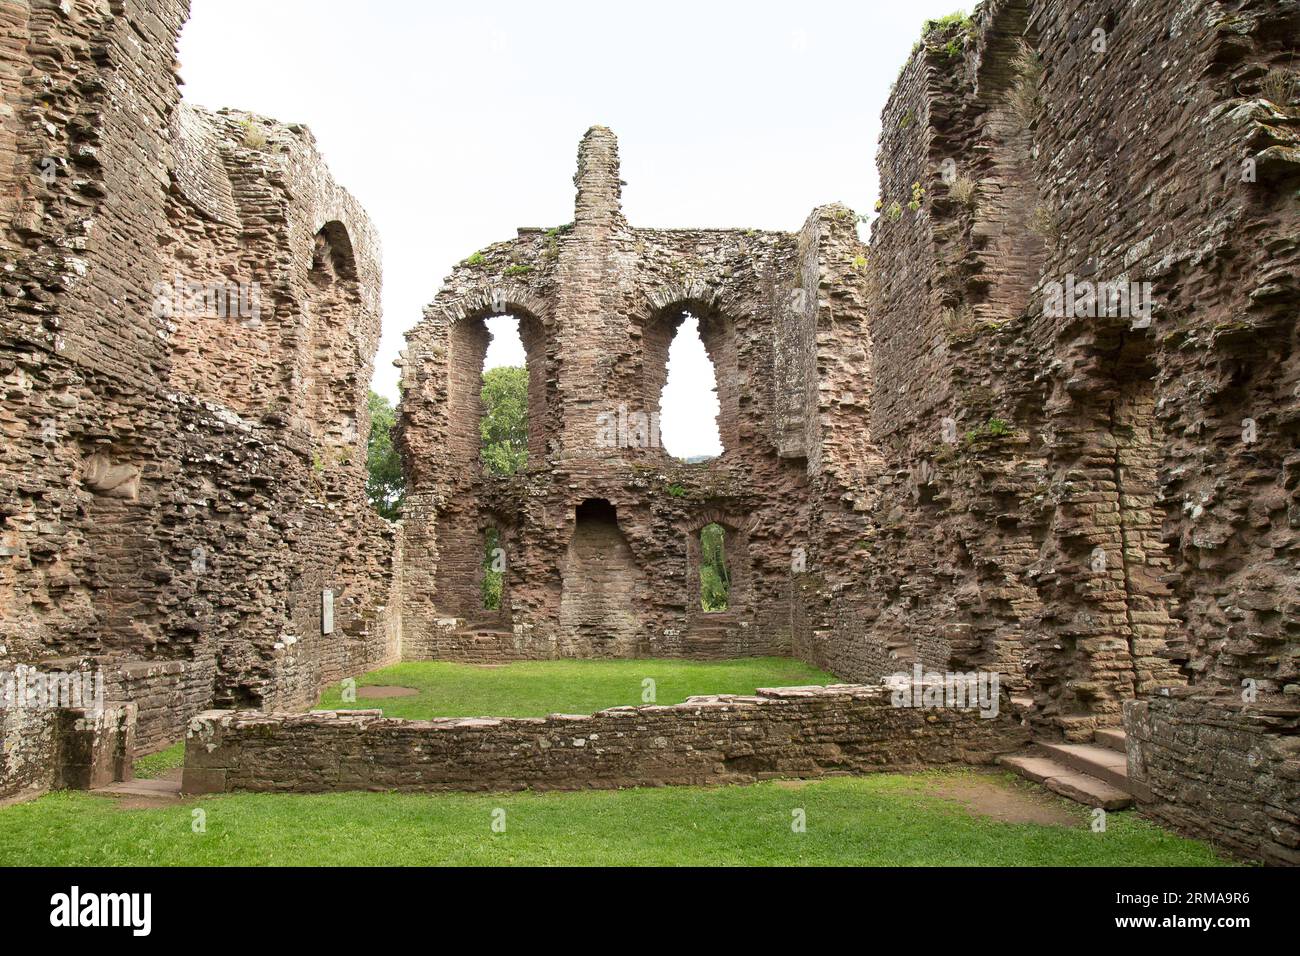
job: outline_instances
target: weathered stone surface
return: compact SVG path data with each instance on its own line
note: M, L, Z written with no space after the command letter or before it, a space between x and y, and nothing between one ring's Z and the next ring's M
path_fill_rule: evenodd
M410 485L404 534L372 515L362 500L366 387L378 334L379 244L363 211L332 181L305 128L181 105L172 58L184 0L0 4L0 566L0 667L100 668L124 724L98 724L87 741L54 712L0 712L6 750L0 792L56 785L63 742L99 756L161 747L206 707L289 710L309 705L322 683L403 657L490 661L545 657L790 653L864 684L918 664L938 670L997 670L1041 738L1083 744L1127 721L1131 784L1162 818L1262 860L1296 862L1293 705L1300 694L1300 366L1296 354L1300 229L1295 4L1245 0L1230 11L1207 0L985 0L971 20L931 30L905 66L884 112L880 215L864 250L849 209L818 208L798 232L636 229L622 218L616 140L595 127L580 148L574 223L520 233L460 263L407 341L400 428ZM696 316L717 374L723 456L700 466L679 464L645 441L603 448L601 416L656 412L669 345L685 310ZM371 717L267 719L293 758L286 786L354 785L372 773L349 741L372 738L406 760L412 739L547 741L535 721L401 728ZM491 478L479 467L479 389L488 315L517 315L529 361L530 466L513 479ZM743 752L603 769L587 740L574 763L508 763L525 779L673 781L834 765L775 729L765 758L746 766ZM665 743L722 713L729 733L779 703L810 707L798 735L844 717L813 692L786 691L754 701L701 702L667 716L626 711L543 722L651 725ZM891 733L905 731L917 760L948 726L862 706L863 761L902 759ZM698 610L698 531L711 521L727 528L733 608L714 616ZM1101 282L1137 283L1139 313L1052 308L1054 290ZM502 613L482 612L479 582L486 529L499 529L508 560ZM456 748L427 778L380 775L402 785L507 785ZM234 767L194 765L212 788L242 786ZM323 591L335 594L335 633L320 633Z
M135 704L134 749L149 751L179 739L190 716L213 705L294 707L310 704L323 683L397 659L398 632L396 531L369 510L364 495L366 391L379 332L379 241L363 210L333 182L307 130L236 111L210 112L181 104L174 66L175 38L189 6L179 0L116 0L106 3L0 3L0 75L6 109L0 118L0 543L0 672L22 664L100 668L113 706ZM6 715L5 779L27 780L27 756L43 749L50 715ZM335 634L320 634L320 592L337 593ZM31 748L16 741L22 725L34 734Z
M859 680L887 666L886 653L913 650L926 664L995 667L1036 702L1030 719L1040 734L1081 743L1120 721L1123 702L1182 684L1256 694L1262 703L1299 694L1296 456L1300 369L1295 349L1300 249L1293 168L1261 157L1272 145L1295 143L1300 104L1261 101L1270 69L1291 70L1300 23L1292 4L1248 3L1230 13L1212 4L1159 0L1134 6L1094 0L988 0L972 21L929 34L902 72L883 117L881 213L872 238L872 439L886 464L880 476L848 493L868 504L837 522L864 545L850 566L817 560L832 625L813 629L800 654ZM1275 843L1264 822L1277 785L1253 772L1231 791L1244 832L1229 835L1217 822L1225 793L1185 777L1204 757L1189 752L1202 711L1190 714L1154 788L1164 801L1181 787L1208 788L1210 795L1176 804L1188 827L1237 848ZM1151 313L1091 316L1049 309L1051 282L1151 282ZM1259 727L1256 748L1286 748L1285 730ZM867 621L869 641L855 640Z
M404 656L480 661L573 656L731 656L791 652L796 553L807 549L819 454L865 405L865 366L856 364L860 398L823 395L815 386L819 364L865 359L863 256L852 211L834 204L814 211L800 234L734 230L634 229L621 216L617 144L609 129L590 129L579 148L575 222L552 230L520 229L518 238L491 246L457 266L409 338L402 365L401 441L411 482L405 514ZM686 312L698 318L704 345L715 367L723 454L708 463L682 464L659 446L656 424L641 433L624 422L656 422L670 343ZM504 313L518 317L529 368L529 462L523 473L510 479L490 475L480 462L481 374L488 339L484 319ZM699 599L698 532L714 521L724 527L732 584L728 612L704 613ZM502 613L484 612L480 586L487 529L498 528L507 558ZM831 428L825 410L834 402L842 412Z
M1151 796L1141 804L1145 812L1183 832L1209 839L1246 858L1272 864L1300 865L1300 706L1255 706L1231 698L1186 694L1126 702L1123 719L1128 739L1128 771L1130 779L1148 788Z
M588 716L413 721L382 718L378 712L318 712L301 715L207 712L194 719L186 741L185 792L251 791L587 789L671 784L710 785L773 778L898 770L946 764L986 764L1026 743L1028 736L1018 714L1005 699L997 717L983 719L976 710L902 708L893 706L888 688L844 685L762 691L752 696L697 697L677 705L616 708Z

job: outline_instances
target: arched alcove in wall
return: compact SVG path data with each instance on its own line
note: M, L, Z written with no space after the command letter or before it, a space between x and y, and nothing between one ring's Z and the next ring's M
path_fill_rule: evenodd
M632 657L638 654L641 630L637 607L641 599L641 578L635 557L619 525L617 508L606 499L587 499L575 508L573 532L562 568L562 591L560 609L560 638L566 652L593 657Z
M748 603L750 571L748 534L738 521L717 510L709 509L681 529L686 533L686 542L690 588L688 609L693 616L718 615L745 609Z
M724 526L712 521L701 529L699 536L700 557L699 568L699 578L701 609L709 614L728 610L731 580L727 552L727 534Z
M302 414L313 440L313 452L324 465L331 465L338 456L350 457L364 445L357 396L363 394L364 383L358 382L356 364L348 358L352 323L361 306L352 242L343 224L334 221L324 225L314 237L304 313L307 346L300 365L300 379L304 396Z

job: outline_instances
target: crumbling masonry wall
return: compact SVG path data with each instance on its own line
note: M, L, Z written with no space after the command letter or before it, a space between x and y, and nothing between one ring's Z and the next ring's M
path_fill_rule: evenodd
M1300 10L1278 0L985 0L971 19L930 29L902 72L884 112L879 215L863 248L851 210L818 208L797 232L637 229L623 219L617 145L611 131L593 127L579 149L574 222L493 245L459 264L407 340L399 437L410 480L403 539L364 504L365 389L379 332L379 244L363 211L331 179L306 129L235 111L208 112L181 103L173 56L184 0L0 0L0 384L0 668L102 672L109 701L101 712L4 710L1 794L124 774L132 755L176 740L190 717L211 706L257 711L306 707L323 683L403 657L486 661L574 656L794 654L863 685L910 667L998 670L1036 734L1077 741L1124 722L1142 805L1165 820L1263 860L1292 862L1300 845L1294 789L1300 511L1300 362L1295 355L1300 266L1300 114L1294 61ZM635 421L655 414L669 347L687 311L697 318L717 376L723 456L694 466L672 460ZM509 479L488 474L478 461L485 318L517 316L529 363L529 466ZM698 532L723 524L734 581L728 612L700 610ZM397 728L356 718L396 762L372 779L389 783L434 730L472 746L479 725ZM275 718L292 749L339 745L349 718ZM487 529L497 529L507 558L504 608L485 612L479 594ZM1095 282L1135 284L1126 309L1100 313L1060 291ZM909 719L871 700L854 741L891 726L928 755ZM761 772L823 772L816 761L783 759L784 730ZM697 767L663 765L663 779L629 771L610 780L695 780ZM738 726L773 702L709 705ZM801 718L801 734L844 716L836 702ZM519 766L520 776L550 785L552 766ZM270 762L236 785L271 785ZM600 777L586 754L564 772ZM415 783L462 781L460 766ZM261 734L256 717L221 719Z
M458 266L410 338L403 360L403 446L413 479L406 597L411 655L481 660L572 655L785 651L859 682L910 669L991 670L1027 701L1036 734L1080 742L1122 722L1125 703L1181 687L1275 703L1297 694L1300 365L1296 358L1298 127L1294 57L1300 14L1289 4L1095 0L986 0L969 20L930 28L900 76L884 112L880 202L868 251L858 245L847 209L819 209L798 234L636 230L621 219L616 145L607 130L592 129L580 149L575 223L483 249ZM679 466L654 449L598 449L598 422L618 408L651 412L673 328L684 308L697 316L718 376L724 455L711 465ZM520 315L528 345L531 464L521 476L501 480L482 473L474 431L486 316ZM586 505L612 506L635 573L609 575L632 612L591 635L570 582L601 577L566 565L581 537L573 517ZM692 609L693 534L711 515L744 539L750 604L712 622ZM483 531L500 526L509 556L506 609L490 621L475 607ZM1081 283L1112 283L1126 298L1097 307L1065 297Z
M1129 779L1136 785L1143 810L1167 825L1226 847L1239 857L1275 865L1300 865L1300 774L1297 769L1295 741L1300 734L1300 706L1280 702L1247 704L1229 697L1207 695L1185 687L1180 693L1125 703Z
M928 33L901 74L883 116L881 202L871 241L873 385L869 432L882 464L847 491L863 503L855 516L815 515L806 615L835 621L799 651L849 679L867 680L911 655L935 666L996 668L1035 703L1029 717L1039 734L1087 741L1096 727L1119 725L1125 703L1189 685L1196 693L1263 708L1285 707L1299 692L1300 364L1295 347L1300 268L1300 104L1271 71L1292 69L1300 17L1294 4L1083 0L987 0L970 21ZM1210 735L1170 726L1217 725L1212 704L1157 719L1158 697L1149 720L1129 725L1129 735L1154 734L1163 799L1178 801L1171 782ZM1106 315L1051 307L1053 286L1087 282L1149 283L1151 312ZM1232 786L1231 798L1251 804L1246 819L1284 821L1271 837L1256 826L1255 843L1296 844L1294 803L1278 812L1279 786ZM1294 726L1259 720L1238 750L1275 754L1276 780L1295 776ZM1205 798L1165 815L1240 849L1239 824L1215 821L1214 799ZM849 534L863 545L844 561Z
M575 222L547 230L521 229L517 238L480 251L458 265L409 337L402 359L401 443L410 481L405 511L404 656L481 661L578 656L728 656L790 653L794 643L794 587L806 552L814 462L824 449L854 450L865 404L861 387L827 395L812 387L819 364L842 359L824 340L864 338L865 295L855 215L840 205L817 209L799 234L747 230L637 229L621 215L617 144L611 131L596 126L586 134L579 150ZM670 344L686 313L696 317L716 374L722 456L691 465L673 458L658 444L656 420ZM481 376L488 338L483 320L500 314L519 317L529 368L529 462L512 478L490 474L480 461ZM732 585L728 610L706 614L699 597L699 531L713 521L724 527ZM487 529L499 529L506 561L503 609L485 612L480 591ZM863 383L867 350L854 346L845 360ZM825 413L832 405L842 412L830 428Z
M978 710L900 708L891 704L891 691L883 687L833 686L759 690L755 696L696 697L678 705L612 708L596 714L537 718L406 720L384 719L378 711L303 714L208 713L195 720L187 741L184 789L186 793L248 791L608 789L669 784L701 786L751 782L764 779L905 770L949 764L986 764L1026 743L1027 733L1005 699L996 716L982 717Z
M379 333L379 244L365 213L331 178L307 129L233 111L207 112L180 102L174 43L189 8L185 1L0 2L1 149L0 284L0 431L0 671L21 663L52 670L99 667L115 701L141 701L133 748L145 752L179 739L190 716L211 706L305 706L323 683L397 659L395 531L368 509L364 494L366 389ZM334 632L322 634L322 591L334 592Z

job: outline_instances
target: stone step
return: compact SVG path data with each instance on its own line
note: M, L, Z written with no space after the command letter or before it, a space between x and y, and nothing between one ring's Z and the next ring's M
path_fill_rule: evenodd
M1058 795L1093 808L1099 807L1108 811L1125 809L1133 805L1133 799L1130 794L1104 781L1047 757L1033 754L1022 754L998 757L998 763L1025 778L1042 785Z
M1038 752L1072 769L1092 776L1126 792L1130 792L1126 756L1109 748L1092 744L1075 744L1038 742L1035 747Z
M1126 754L1127 750L1125 732L1121 729L1107 728L1094 731L1094 742L1101 746Z
M177 772L170 772L166 777L157 779L134 778L129 781L116 783L95 789L93 792L124 796L143 797L162 800L174 799L179 800L181 795L181 781Z

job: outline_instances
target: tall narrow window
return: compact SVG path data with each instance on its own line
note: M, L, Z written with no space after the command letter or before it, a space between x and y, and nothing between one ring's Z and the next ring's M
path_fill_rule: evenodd
M704 527L700 533L700 588L702 609L706 612L718 612L727 610L729 602L730 578L725 555L725 530L720 524L712 523Z
M485 534L485 545L483 565L482 597L484 610L501 610L505 564L504 550L501 546L501 537L497 527L490 527Z
M660 399L660 437L665 449L670 455L691 462L705 461L722 454L722 443L718 426L719 410L715 369L701 338L698 318L687 312L669 346L666 381Z
M483 459L490 471L497 474L513 475L523 468L528 459L529 417L529 372L518 320L507 315L488 319L486 325L491 337L484 363L481 394L483 411L480 427Z

